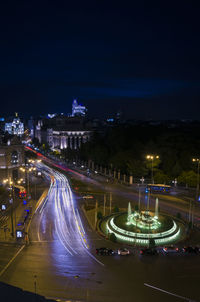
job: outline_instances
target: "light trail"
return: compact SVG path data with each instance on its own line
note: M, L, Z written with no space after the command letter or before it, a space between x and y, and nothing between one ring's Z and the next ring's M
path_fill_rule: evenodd
M58 239L67 252L69 256L83 256L88 257L88 256L101 265L104 266L104 264L98 260L95 256L90 253L86 233L84 229L80 214L76 205L76 201L74 197L68 180L66 176L59 172L49 167L42 163L37 163L37 166L41 168L45 176L51 179L51 184L45 201L42 206L40 210L40 214L43 214L48 200L52 203L52 212L54 221L55 229L55 235ZM38 235L39 241L42 240Z
M144 283L144 285L151 288L164 293L169 295L174 296L183 300L190 302L198 302L196 301L186 297L175 294L162 289L151 285L146 283Z

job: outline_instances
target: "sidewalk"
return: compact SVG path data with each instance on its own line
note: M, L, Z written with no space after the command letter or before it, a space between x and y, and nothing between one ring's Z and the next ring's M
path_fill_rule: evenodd
M48 191L48 189L44 189L44 190L37 201L33 199L27 202L27 204L23 204L23 199L18 201L18 205L13 211L13 222L14 236L11 235L12 229L12 225L11 214L10 212L5 216L6 218L3 225L1 226L0 231L0 242L4 243L7 242L14 243L21 242L17 240L16 239L16 232L17 228L20 228L16 225L21 221L21 219L25 211L26 210L31 208L32 210L25 224L25 229L27 232L30 225L30 223L36 209L40 204L45 197Z
M11 235L12 229L12 224L11 215L10 211L6 217L7 218L4 223L0 230L0 242L8 242L15 243L16 241L16 231L17 225L24 211L27 207L27 206L31 206L34 201L29 201L26 206L23 204L23 200L19 200L18 203L17 207L13 210L13 224L14 236Z

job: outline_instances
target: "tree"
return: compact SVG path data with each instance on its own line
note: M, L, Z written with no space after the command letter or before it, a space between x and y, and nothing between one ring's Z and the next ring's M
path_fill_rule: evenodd
M135 207L135 211L138 211L139 209L138 205L135 205L134 209Z
M197 183L197 175L194 171L190 170L191 171L183 171L179 177L177 179L179 184L180 183L187 185L191 187L195 187Z
M6 189L5 188L1 186L0 189L0 195L2 195L6 193Z
M103 215L101 211L100 210L97 214L98 221L99 219L100 221L103 217Z
M44 152L48 152L50 149L50 147L48 143L43 143L42 146L42 148Z
M155 239L154 238L150 238L149 241L149 246L150 248L154 248L155 246Z
M133 175L133 177L137 177L146 176L148 172L148 170L146 169L144 164L143 161L137 159L133 159L131 155L131 158L128 158L127 156L125 157L126 163L126 167L128 168L126 168L129 174Z
M169 176L168 176L161 171L160 170L156 172L154 176L155 183L160 184L164 184L169 183L170 179Z
M110 234L110 239L112 242L116 242L117 240L116 235L113 233Z
M192 227L192 222L191 220L188 224L188 228L191 229Z
M40 147L41 145L38 138L34 137L32 140L32 144L37 147Z
M114 213L118 213L119 212L119 208L120 207L116 206L114 208Z

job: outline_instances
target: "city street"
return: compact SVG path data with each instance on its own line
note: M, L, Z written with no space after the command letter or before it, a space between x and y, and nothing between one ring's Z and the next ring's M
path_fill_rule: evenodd
M199 290L198 286L199 280L200 255L173 255L145 256L141 257L138 250L131 248L132 254L128 256L95 256L95 248L105 246L117 249L118 245L104 240L90 229L80 209L78 202L73 195L67 179L63 174L40 164L47 176L51 176L51 184L48 195L41 206L34 215L30 230L30 245L25 247L0 278L0 280L30 291L35 291L47 297L85 301L119 301L147 301L181 301L178 297L159 291L161 289L173 294L199 301Z
M159 1L155 4L149 1L91 1L25 1L11 1L2 1L1 17L1 84L0 149L0 302L119 302L200 302L200 114L200 80L199 3L190 1L177 2Z

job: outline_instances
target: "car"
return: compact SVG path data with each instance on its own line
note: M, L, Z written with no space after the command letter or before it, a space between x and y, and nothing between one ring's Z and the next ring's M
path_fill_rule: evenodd
M199 253L199 249L200 248L196 247L186 246L188 247L184 247L183 250L184 253L188 253L195 254Z
M144 248L140 250L140 255L157 255L158 253L159 252L155 249L151 248Z
M120 248L122 249L118 249L118 255L129 255L130 253L130 251L126 248Z
M163 252L167 254L170 253L175 253L179 252L179 248L178 247L170 246L168 247L163 247Z
M195 246L194 248L198 254L199 252L200 254L200 248L197 246Z
M113 255L114 253L115 252L111 249L107 249L109 248L101 247L103 248L97 248L96 250L96 254L99 255Z

